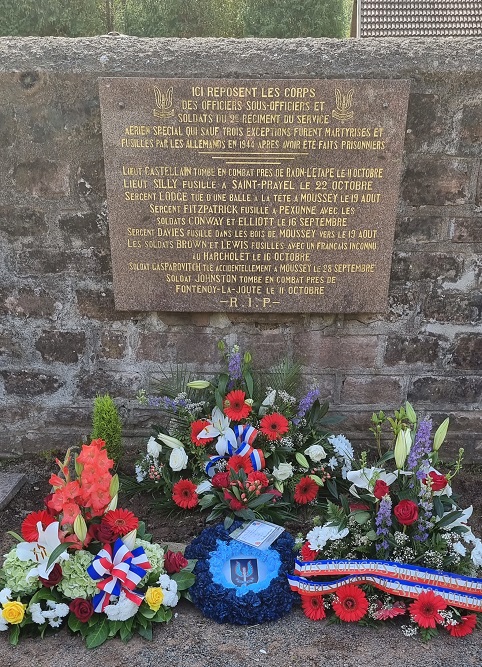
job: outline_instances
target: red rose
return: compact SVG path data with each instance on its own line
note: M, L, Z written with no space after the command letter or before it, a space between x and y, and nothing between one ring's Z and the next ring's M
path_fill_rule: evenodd
M91 540L100 542L103 544L115 542L116 536L109 525L103 521L99 524L91 524L88 530L89 544Z
M410 525L417 521L418 517L418 508L416 504L412 501L408 500L401 500L394 508L394 512L395 516L400 524L405 525Z
M90 619L94 612L94 608L91 602L79 597L72 600L69 606L70 611L74 614L79 621L83 623L87 622Z
M448 484L448 480L445 476L434 471L431 471L427 476L432 480L430 485L432 491L439 491L445 488ZM427 485L427 477L425 477L423 481Z
M374 496L379 500L381 500L385 495L389 494L390 490L388 484L384 481L380 479L378 479L375 483L373 491Z
M180 570L188 565L188 561L181 552L173 552L169 549L165 554L164 561L164 565L166 572L170 575L179 572Z
M229 506L231 510L236 511L241 510L246 508L245 504L244 504L239 500L230 494L228 490L224 490L224 500L229 503Z
M230 472L218 472L212 477L211 482L214 488L222 489L228 487L230 483Z
M39 579L46 588L51 588L57 585L61 580L63 576L62 570L60 564L56 563L50 573L48 578L39 577Z

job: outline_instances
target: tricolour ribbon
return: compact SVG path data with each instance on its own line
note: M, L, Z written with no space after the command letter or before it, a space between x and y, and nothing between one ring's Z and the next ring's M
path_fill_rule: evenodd
M139 547L130 551L119 537L113 545L107 544L99 552L87 569L87 573L93 580L97 580L97 587L100 591L93 597L94 612L102 612L109 603L111 595L119 596L123 590L127 598L139 606L144 598L143 594L134 590L140 581L151 567L143 548Z
M250 425L245 424L243 425L236 425L232 429L236 437L237 448L235 450L227 440L226 445L226 453L231 456L235 455L249 458L254 471L262 470L265 466L264 452L260 449L256 449L252 446L258 433L257 429ZM211 477L215 475L215 466L220 460L224 460L225 456L212 456L205 466L206 473Z
M303 561L295 560L294 574L288 577L292 590L308 595L326 594L335 593L337 589L348 584L368 584L387 592L401 597L418 598L421 592L430 590L440 595L451 605L475 611L482 612L482 580L457 574L432 570L418 566L378 560L337 560ZM322 576L333 577L337 575L347 575L340 579L322 582L309 581L309 577Z

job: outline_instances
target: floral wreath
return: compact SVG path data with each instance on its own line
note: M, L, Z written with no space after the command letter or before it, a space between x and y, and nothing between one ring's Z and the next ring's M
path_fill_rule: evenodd
M293 605L297 601L296 596L291 592L286 576L293 569L294 559L294 539L288 532L283 532L271 546L268 551L276 551L279 557L280 564L277 574L265 588L256 592L252 590L239 596L239 589L226 587L215 582L210 567L210 559L219 549L223 550L234 541L221 523L213 527L206 528L185 550L185 558L198 559L194 571L197 580L190 590L191 600L205 616L220 623L228 623L242 625L249 625L276 620L289 613ZM230 532L240 526L242 522L236 522L231 525ZM259 559L263 560L264 551L257 550Z

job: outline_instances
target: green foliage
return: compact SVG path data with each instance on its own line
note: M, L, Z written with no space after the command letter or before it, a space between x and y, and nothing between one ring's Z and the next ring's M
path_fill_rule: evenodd
M118 464L123 452L122 444L121 440L122 426L116 405L110 396L107 394L103 396L97 396L94 400L93 423L93 428L91 436L92 440L100 438L106 442L106 447L109 458L113 459L116 465Z
M38 0L2 0L0 15L0 35L23 36L67 36L71 37L96 35L104 32L104 19L105 3L101 0Z

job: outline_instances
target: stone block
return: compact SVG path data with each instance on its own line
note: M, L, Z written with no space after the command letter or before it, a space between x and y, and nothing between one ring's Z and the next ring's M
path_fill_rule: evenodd
M102 199L106 199L106 189L104 165L103 159L99 159L94 161L82 164L77 173L77 192L84 197L91 196L95 196Z
M451 234L453 243L475 243L482 244L482 217L473 217L471 218L454 218L451 222L452 233Z
M56 249L47 249L43 248L25 251L16 256L16 272L21 276L57 274L63 273L70 274L76 273L80 274L101 275L111 273L110 254L107 248L103 251L92 247L83 251L72 250L60 252Z
M378 345L378 336L324 336L322 331L309 331L295 335L293 342L293 357L299 363L312 369L341 368L373 368L376 364Z
M30 162L21 163L15 167L13 174L15 185L18 190L46 200L55 200L69 195L70 191L69 179L70 175L69 167L68 163L62 162L53 162L42 158L38 158Z
M42 289L37 289L23 288L17 289L13 288L0 288L0 314L9 315L13 315L19 317L51 317L55 311L55 299Z
M12 240L19 240L25 243L33 239L37 242L39 238L42 239L46 236L48 229L45 219L45 213L41 211L25 207L18 207L2 206L0 209L0 231L8 236Z
M217 346L219 338L216 332L202 332L191 330L169 334L170 342L174 346L176 353L176 362L181 364L197 363L200 367L207 366L212 366L219 363L220 356L219 351Z
M427 149L445 130L445 116L442 110L442 106L440 96L436 94L426 93L410 93L407 120L407 131L405 141L405 150L408 152L420 152Z
M452 364L455 368L468 370L471 372L482 370L482 334L465 334L456 336L454 347L452 353ZM480 398L482 399L482 394Z
M94 398L99 394L104 394L108 393L114 397L133 399L142 387L142 379L140 375L135 373L117 373L98 369L96 372L81 373L77 383L77 395L81 398Z
M9 503L26 482L27 480L26 476L22 473L8 473L0 472L0 510L3 510Z
M438 206L468 204L471 198L470 187L470 182L472 171L475 167L474 160L459 158L451 158L436 154L429 156L412 157L405 174L402 185L402 195L406 205L417 206L429 205Z
M0 146L3 150L9 148L15 144L18 134L18 122L15 111L12 107L3 107L0 111Z
M408 394L408 400L415 406L419 403L424 403L439 407L445 404L450 410L454 405L467 407L471 404L475 404L480 406L480 399L482 395L482 377L472 376L444 377L445 376L427 376L420 377L413 382Z
M403 397L401 378L382 376L346 376L342 383L340 399L342 405L368 405L377 406L381 404L390 407L399 407Z
M106 359L120 359L124 357L127 347L127 336L123 333L115 331L103 331L101 337L99 349L100 356Z
M424 316L428 319L440 322L444 322L456 324L465 324L482 322L482 293L478 290L472 290L468 292L464 292L457 290L433 290L425 301L423 309Z
M141 332L139 335L139 340L136 352L136 359L139 361L154 361L158 363L162 363L168 361L172 361L175 357L175 348L169 334L161 332Z
M64 242L66 247L81 248L83 249L90 246L94 246L98 249L109 250L109 241L106 232L100 229L98 222L98 217L96 213L77 213L73 215L63 216L59 219L59 228L62 233Z
M464 265L464 258L446 253L427 252L421 252L407 253L395 252L393 258L391 276L392 281L409 282L427 279L432 280L455 281L462 276Z
M22 354L22 348L20 343L15 333L8 331L4 330L0 330L0 357L7 358L20 358Z
M253 367L255 370L268 369L279 363L283 359L289 356L289 348L294 334L287 328L281 328L273 330L265 330L258 334L251 332L241 331L237 338L241 353L250 352L253 359ZM299 362L299 358L294 358L293 361ZM221 356L218 352L218 359Z
M404 244L421 243L431 242L439 240L443 240L447 224L443 218L438 216L422 216L418 217L399 217L397 221L395 239L395 246L403 251Z
M465 105L462 111L462 115L459 144L458 146L460 154L480 156L480 149L482 145L482 109L479 101L476 105Z
M35 343L35 347L41 354L43 360L51 362L76 363L83 354L85 349L86 339L85 333L81 332L63 331L54 331L44 330Z
M52 394L59 390L65 383L57 376L35 371L2 371L0 374L4 380L5 391L8 394L30 397L40 396L46 394Z
M440 365L440 338L433 335L422 335L405 337L398 335L393 335L388 337L385 352L384 363L389 366L395 366L399 364L429 364Z
M107 321L119 321L129 319L134 315L126 311L116 311L114 305L114 297L111 289L103 289L99 288L99 290L83 289L76 290L77 307L81 316L94 320Z

